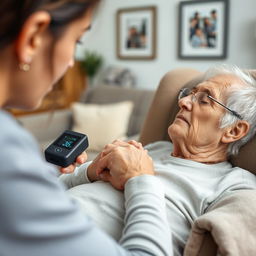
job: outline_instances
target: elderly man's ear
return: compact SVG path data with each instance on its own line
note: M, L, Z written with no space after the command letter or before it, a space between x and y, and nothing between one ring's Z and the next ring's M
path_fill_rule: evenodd
M248 132L250 128L250 124L246 121L242 120L240 121L239 121L234 125L230 127L226 128L226 129L222 137L222 140L220 140L224 143L231 143L240 139L244 137Z

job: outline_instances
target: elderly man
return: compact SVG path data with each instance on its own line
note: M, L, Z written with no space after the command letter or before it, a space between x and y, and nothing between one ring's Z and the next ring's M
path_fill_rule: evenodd
M180 109L173 123L169 126L168 131L172 143L160 141L145 146L154 162L155 172L164 185L166 196L166 208L173 241L174 255L182 255L192 223L200 216L206 212L209 206L236 190L256 188L256 177L251 173L238 167L233 167L228 161L229 156L238 153L240 147L254 136L256 129L256 88L255 81L247 74L235 67L221 67L208 70L205 75L204 81L191 90L185 88L180 91L178 98L178 102ZM133 141L128 143L117 141L106 146L102 153L91 163L87 163L79 168L78 176L74 174L64 175L60 178L70 187L68 193L80 203L82 209L94 219L102 228L116 239L120 237L124 222L123 218L124 214L123 196L122 192L114 189L109 184L98 180L110 181L117 189L122 189L122 184L126 180L125 173L126 168L134 168L134 171L145 168L150 164L146 161L140 161L142 145ZM116 167L124 172L122 179L117 180L111 174ZM75 186L83 183L89 183L79 186ZM137 162L136 166L131 164Z

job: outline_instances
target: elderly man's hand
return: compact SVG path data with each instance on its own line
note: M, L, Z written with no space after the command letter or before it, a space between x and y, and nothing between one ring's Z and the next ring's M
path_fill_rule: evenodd
M110 182L115 188L120 190L124 189L125 183L131 178L137 176L146 174L150 175L154 175L154 171L153 162L150 156L148 155L147 150L144 150L141 144L134 141L128 143L128 142L115 141L115 142L106 146L101 155L98 161L97 166L96 174L99 175L100 179L106 181Z
M119 146L127 146L127 143L128 143L139 149L143 149L142 145L141 143L134 140L128 141L128 142L124 142L120 140L116 140L112 142L112 143L105 146L103 151L101 153L97 155L97 156L88 167L87 171L87 175L90 181L93 182L99 180L100 180L100 178L96 172L99 168L98 166L100 158L111 152L111 150ZM104 150L108 149L108 151L104 151Z

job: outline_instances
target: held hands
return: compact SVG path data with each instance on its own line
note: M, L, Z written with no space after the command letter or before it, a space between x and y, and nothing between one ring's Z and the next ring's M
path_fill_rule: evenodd
M105 146L104 150L98 155L88 168L88 176L91 181L100 180L106 181L111 183L116 189L123 190L126 182L131 178L137 176L146 174L150 175L154 175L154 171L153 162L151 158L141 144L135 141L124 142L119 140L117 140L112 143Z
M86 152L84 152L76 158L76 162L64 168L65 167L60 167L59 170L61 173L66 174L73 173L76 167L86 162L87 158L87 156ZM97 166L98 162L102 155L102 153L100 153L93 161L89 167L88 168L88 174L90 181L94 181L99 180L99 178L96 173ZM129 141L130 144L133 145L138 148L142 148L142 147L141 143L139 143L133 140L134 141ZM114 144L117 146L119 142L122 143L121 141L117 140L113 142L113 146ZM107 144L106 148L108 146ZM109 145L111 145L110 143Z
M101 180L106 181L111 183L116 189L123 190L126 182L131 178L137 176L146 174L150 175L154 175L154 170L152 158L148 155L147 150L144 149L141 144L133 140L128 142L124 142L116 139L113 143L106 145L104 149L93 161L88 168L87 173L88 177L92 182L97 180ZM78 156L75 163L69 166L64 168L60 168L60 172L66 174L74 172L76 166L85 163L87 159L87 155L85 152Z
M108 149L108 151L111 152L111 148L113 149L119 146L123 146L127 145L127 142L123 142L119 140L115 140L110 144L106 145L103 151L95 158L89 166L87 170L87 174L90 181L93 182L101 179L100 175L99 177L99 172L96 170L99 170L100 166L99 165L100 162L99 161L102 157L106 155L107 152L104 153L104 150L106 150L107 147ZM133 140L128 142L129 144L134 146L138 148L139 149L143 149L142 144ZM107 166L105 170L106 172L107 168ZM101 176L103 177L103 173Z

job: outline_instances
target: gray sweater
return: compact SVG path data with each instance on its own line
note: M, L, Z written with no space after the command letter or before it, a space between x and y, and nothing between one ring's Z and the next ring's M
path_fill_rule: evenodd
M124 203L126 209L125 216L124 232L120 241L122 247L110 237L100 230L88 216L81 213L78 208L77 204L68 197L63 186L55 175L53 168L42 159L40 151L33 138L9 115L3 111L0 111L0 143L1 147L0 156L1 167L0 172L0 252L1 256L15 255L28 256L43 256L47 255L56 256L66 256L123 255L172 255L169 230L168 229L165 208L164 193L161 188L161 183L158 178L146 175L130 179L125 186Z
M210 165L170 156L173 147L171 143L162 141L151 144L146 147L154 161L155 169L159 178L164 186L168 219L170 230L172 232L174 255L182 255L193 222L200 216L206 212L209 206L214 204L221 198L236 190L245 189L256 189L256 179L255 175L243 169L236 167L232 167L228 161ZM92 217L98 225L117 240L121 237L124 224L123 220L125 211L123 194L116 190L106 183L98 182L77 186L76 185L89 182L85 175L85 170L89 163L79 168L78 173L70 175L63 175L61 178L69 188L68 192L73 198L79 202L81 209Z

